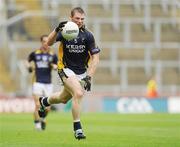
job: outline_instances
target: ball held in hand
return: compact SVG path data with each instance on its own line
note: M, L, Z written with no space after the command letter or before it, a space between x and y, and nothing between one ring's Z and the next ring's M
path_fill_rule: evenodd
M68 40L69 41L76 38L78 36L79 32L79 28L77 24L71 21L68 21L64 26L62 32L61 32L64 39Z

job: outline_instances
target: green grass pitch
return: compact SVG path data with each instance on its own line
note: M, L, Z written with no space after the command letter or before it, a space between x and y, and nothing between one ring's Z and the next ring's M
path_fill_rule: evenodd
M39 132L34 130L32 114L0 114L0 147L144 147L180 147L180 114L123 114L101 113L83 113L81 117L87 139L85 140L75 140L72 131L72 120L70 112L66 113L55 113L51 112L48 117L47 130Z

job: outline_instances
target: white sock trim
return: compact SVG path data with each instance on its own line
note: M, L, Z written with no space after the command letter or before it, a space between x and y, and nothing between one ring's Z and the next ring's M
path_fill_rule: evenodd
M50 106L49 97L47 97L47 101Z
M76 119L78 120L74 120L73 122L80 122L80 119Z

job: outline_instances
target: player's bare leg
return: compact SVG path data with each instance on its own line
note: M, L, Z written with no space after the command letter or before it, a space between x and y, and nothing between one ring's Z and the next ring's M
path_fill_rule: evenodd
M51 105L49 104L66 103L72 97L73 97L72 102L72 114L74 122L73 125L75 133L75 138L78 139L84 139L86 138L84 134L83 135L82 127L80 121L80 112L81 108L80 104L84 93L84 91L81 86L79 80L75 77L77 76L74 76L70 77L65 80L64 81L64 88L61 93L55 93L51 96L47 98L40 98L40 102L42 106L41 112L40 110L39 113L40 117L43 111L44 107Z
M51 108L50 107L46 107L45 112L45 116L40 119L41 123L41 129L44 130L46 129L46 118L48 114L48 112L49 112Z
M73 95L72 102L72 114L74 122L73 125L75 134L75 138L78 139L84 139L86 138L84 134L83 135L82 127L80 122L80 118L81 104L82 98L84 94L84 90L83 90L81 85L79 81L76 77L77 76L71 76L73 77L69 77L66 81L65 84L65 88Z
M39 111L38 109L38 113L41 118L44 117L45 113L46 107L50 106L52 104L57 104L62 103L66 104L72 97L72 96L64 87L63 90L60 92L53 93L51 96L47 97L41 97L39 98L40 106L41 104Z
M41 123L40 118L38 114L38 111L40 107L39 100L39 96L33 95L35 106L34 115L34 119L35 129L37 130L41 130Z
M34 97L35 106L34 117L35 129L40 130L45 130L46 126L46 119L45 118L50 110L50 107L46 107L45 111L44 116L40 118L38 112L40 108L39 98L40 97L36 95L32 96Z
M65 85L64 84L66 90L73 96L72 101L72 111L73 119L76 120L80 119L80 109L81 109L80 105L84 92L81 86L79 81L78 80L75 76L71 76L73 77L70 77L66 80Z
M49 104L55 104L62 103L66 104L72 97L73 96L69 93L70 92L65 89L67 88L63 88L61 92L56 92L51 95L48 99Z

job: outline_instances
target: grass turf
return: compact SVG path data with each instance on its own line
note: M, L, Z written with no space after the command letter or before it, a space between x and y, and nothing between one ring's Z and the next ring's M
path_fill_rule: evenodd
M70 113L49 113L48 119L47 130L39 132L34 130L32 114L0 114L0 146L3 147L122 147L161 147L176 147L180 146L180 114L127 114L95 113L82 113L82 121L87 139L79 141L74 139L72 131L72 119Z

